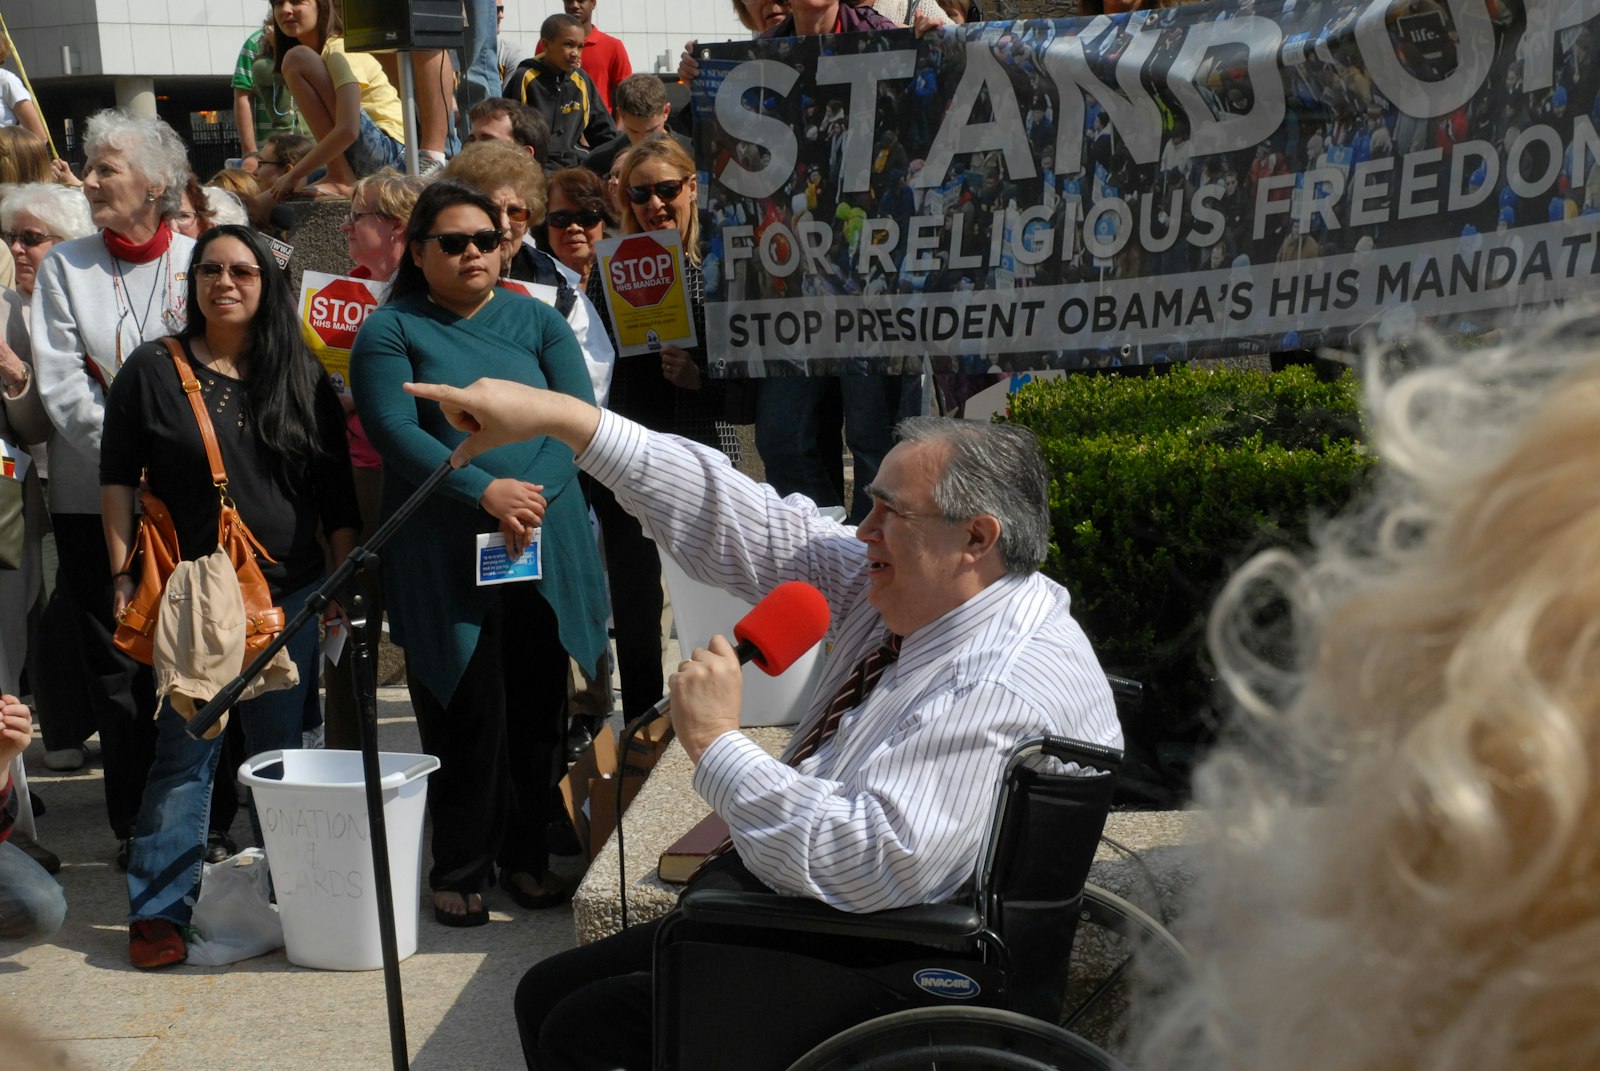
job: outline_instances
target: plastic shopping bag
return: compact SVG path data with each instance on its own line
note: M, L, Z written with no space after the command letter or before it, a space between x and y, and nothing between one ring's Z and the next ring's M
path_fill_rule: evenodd
M200 895L193 909L192 925L198 936L189 942L187 962L191 964L218 966L264 954L284 946L283 930L277 907L270 902L270 872L265 855L260 848L248 848L220 863L206 866Z

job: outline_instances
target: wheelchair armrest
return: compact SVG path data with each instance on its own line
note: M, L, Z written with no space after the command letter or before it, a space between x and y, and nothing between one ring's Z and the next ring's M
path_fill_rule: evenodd
M920 905L869 913L846 912L808 898L725 890L704 889L686 892L679 900L678 910L686 921L708 924L785 930L875 939L922 942L968 937L982 929L978 910L967 904Z

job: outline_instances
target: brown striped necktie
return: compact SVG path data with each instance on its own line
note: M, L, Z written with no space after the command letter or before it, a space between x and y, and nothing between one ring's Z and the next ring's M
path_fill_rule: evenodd
M822 717L811 728L788 760L790 766L798 767L801 762L815 754L837 731L844 714L862 704L887 668L898 658L902 637L891 634L885 642L866 656L855 668L836 694Z
M794 768L813 755L836 733L844 715L862 704L890 665L899 657L902 637L891 633L887 640L864 658L843 683L821 718L811 728L786 763ZM691 881L712 861L726 854L733 846L732 836L727 836L706 855L690 877Z

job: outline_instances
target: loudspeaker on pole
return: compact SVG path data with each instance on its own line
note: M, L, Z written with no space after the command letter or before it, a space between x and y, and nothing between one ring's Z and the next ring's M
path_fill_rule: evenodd
M350 51L377 52L461 48L464 41L464 20L461 0L344 0L345 47Z

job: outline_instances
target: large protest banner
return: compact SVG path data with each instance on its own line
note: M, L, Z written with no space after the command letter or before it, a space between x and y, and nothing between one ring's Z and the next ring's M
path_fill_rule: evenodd
M1600 37L1600 0L1234 0L1095 18L982 23L913 37L910 31L722 44L704 49L694 99L710 230L705 276L713 374L749 376L878 371L1075 369L1358 343L1427 326L1449 334L1473 334L1514 324L1557 302L1588 295L1600 266Z

